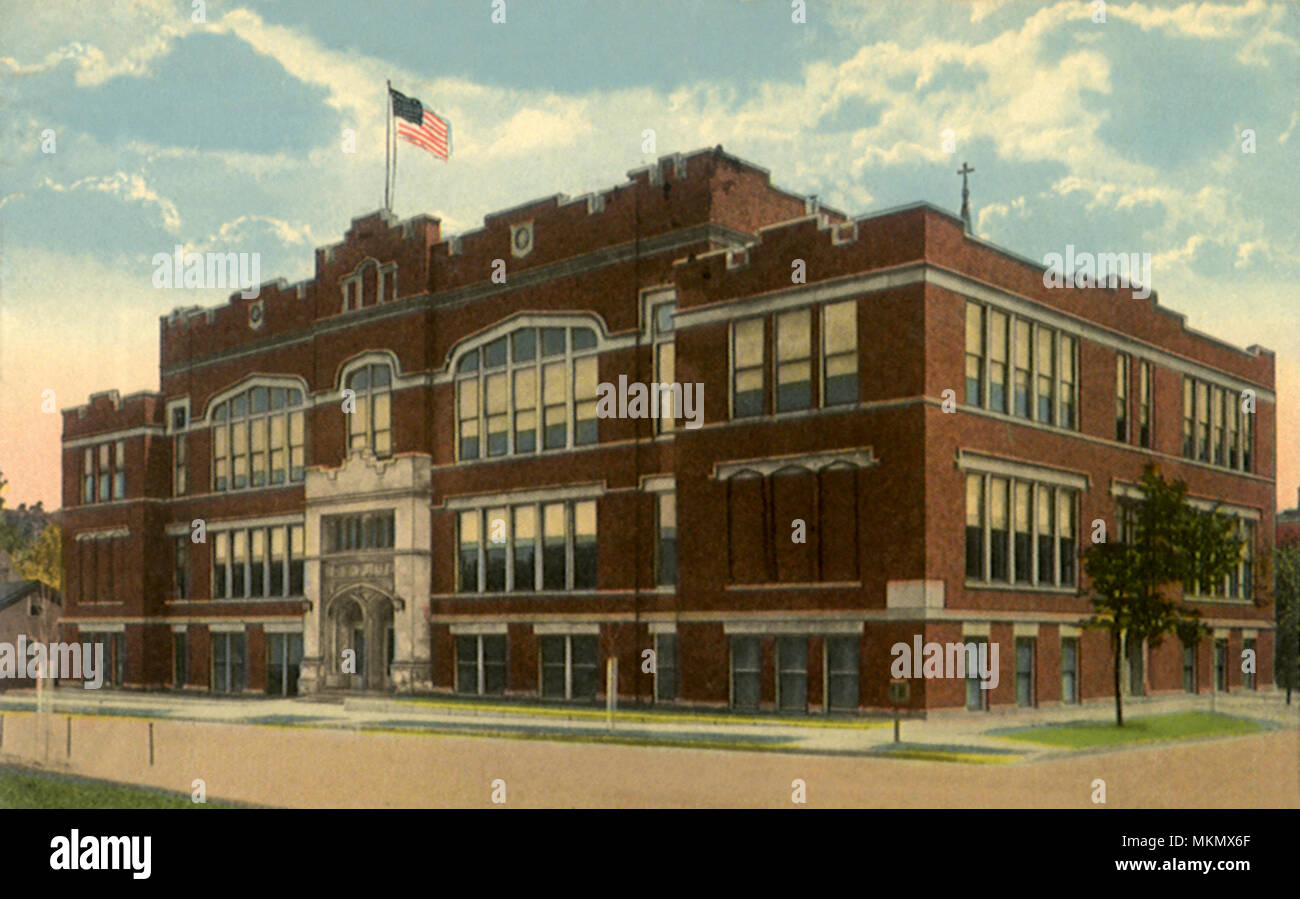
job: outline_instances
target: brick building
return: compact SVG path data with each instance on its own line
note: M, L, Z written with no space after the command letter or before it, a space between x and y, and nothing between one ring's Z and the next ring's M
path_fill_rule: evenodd
M916 680L911 702L922 709L1052 704L1106 699L1111 679L1107 637L1078 628L1089 612L1077 555L1094 518L1111 523L1151 460L1203 502L1223 501L1252 540L1239 572L1197 597L1214 637L1198 646L1129 647L1124 688L1135 694L1255 687L1231 662L1247 646L1272 659L1272 610L1254 605L1253 562L1271 546L1274 511L1274 357L1267 349L1238 349L1186 328L1183 318L1119 288L1047 289L1041 267L970 237L953 215L923 204L852 219L771 185L766 171L716 150L663 158L613 189L574 199L552 197L488 215L480 230L445 238L435 218L359 217L339 244L316 250L315 277L210 309L180 309L161 321L160 393L103 393L64 413L65 630L107 641L116 682L130 686L253 693L351 689L515 695L580 700L604 695L606 659L618 658L618 692L626 700L816 712L885 707L893 643L993 640L1001 646L998 687L981 691L977 681ZM604 415L601 384L683 383L676 419ZM1258 411L1242 414L1236 395L1253 390ZM703 410L687 405L702 383Z

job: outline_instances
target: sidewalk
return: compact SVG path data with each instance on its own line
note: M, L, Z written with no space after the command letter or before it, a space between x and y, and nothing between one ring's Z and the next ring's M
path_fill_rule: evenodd
M781 717L704 711L623 709L612 714L612 723L603 708L502 701L471 702L452 698L341 697L321 698L204 697L110 691L58 690L46 695L47 710L54 715L103 716L336 730L444 734L520 739L687 747L829 755L872 755L978 763L1027 761L1063 753L1060 748L1010 740L989 732L1078 721L1110 722L1114 717L1111 703L1035 710L999 709L983 713L947 712L924 719L903 719L899 744L894 743L892 719L882 718ZM1258 721L1268 727L1300 726L1300 699L1285 707L1281 692L1248 695L1230 694L1125 699L1125 718L1188 711L1214 711ZM36 711L34 690L0 693L0 711Z

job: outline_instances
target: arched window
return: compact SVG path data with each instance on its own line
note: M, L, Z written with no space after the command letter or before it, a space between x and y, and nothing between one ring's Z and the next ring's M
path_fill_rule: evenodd
M596 407L598 375L596 331L585 327L521 328L461 355L457 361L455 380L458 459L464 460L569 448L598 442Z
M213 489L217 491L273 486L304 480L305 462L303 394L299 388L255 386L234 395L216 405L212 411Z
M349 416L349 447L353 450L368 448L378 457L384 457L392 454L391 417L391 367L386 363L375 363L350 371L344 387L353 391L355 405Z

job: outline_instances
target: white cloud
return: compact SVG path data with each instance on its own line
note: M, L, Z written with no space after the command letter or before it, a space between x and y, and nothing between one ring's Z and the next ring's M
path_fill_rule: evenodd
M204 252L210 249L238 245L260 234L269 234L283 245L304 247L310 250L325 242L313 235L310 225L304 223L296 225L282 219L263 215L249 214L221 224L217 231L200 240L186 244L184 248L185 252Z
M42 182L43 187L61 193L81 191L91 191L118 197L124 200L157 207L164 226L170 231L179 230L181 223L180 214L175 204L149 187L142 175L137 173L129 174L119 171L112 175L85 177L66 185L57 183L47 177Z

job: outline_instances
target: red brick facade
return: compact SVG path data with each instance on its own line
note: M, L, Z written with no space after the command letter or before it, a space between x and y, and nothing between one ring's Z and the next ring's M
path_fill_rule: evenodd
M1115 528L1116 502L1152 461L1200 500L1223 501L1256 528L1255 559L1268 553L1274 518L1274 355L1265 349L1240 350L1186 329L1182 317L1118 288L1046 289L1040 267L968 237L956 217L924 205L852 220L771 186L766 172L717 150L663 159L616 188L577 201L556 197L487 216L482 229L449 239L428 216L400 223L380 212L355 220L341 244L316 251L316 277L297 286L277 282L219 308L180 310L162 320L159 394L95 394L88 405L64 412L66 631L123 633L126 686L284 692L283 664L299 669L304 689L356 688L589 698L605 693L606 659L618 658L619 692L626 700L815 711L886 708L894 643L988 639L1002 650L988 705L1056 705L1072 681L1079 701L1106 699L1112 686L1106 635L1078 628L1091 611L1077 557L1097 518ZM1055 349L1039 353L1052 425L966 401L967 302L1024 323ZM649 418L589 417L586 358L600 383L657 381L661 354L671 353L675 382L703 385L702 426L659 430ZM1211 689L1218 644L1227 690L1248 688L1233 655L1255 640L1259 689L1272 685L1272 609L1225 595L1198 604L1216 637L1196 650L1195 687ZM1183 458L1183 377L1200 379L1215 404L1253 390L1250 470ZM1001 586L997 510L985 514L984 573L968 579L966 491L975 482L991 497L1010 482L1051 509ZM1151 446L1116 439L1116 358L1126 352L1133 386L1149 364ZM1152 695L1184 690L1184 652L1173 637L1144 654L1131 686ZM913 681L911 705L928 710L966 706L969 685L938 679ZM665 576L674 534L657 517L675 506L676 580ZM977 363L986 385L995 379L991 342ZM670 330L659 330L658 303L676 303ZM107 499L99 491L102 446L109 445ZM176 491L178 441L184 441L185 490ZM85 452L91 451L95 480L86 503ZM1138 421L1140 396L1129 389L1128 418ZM395 526L365 516L395 508ZM202 543L188 538L197 519L208 532ZM340 666L344 649L353 653L357 674ZM177 588L177 546L188 589Z

